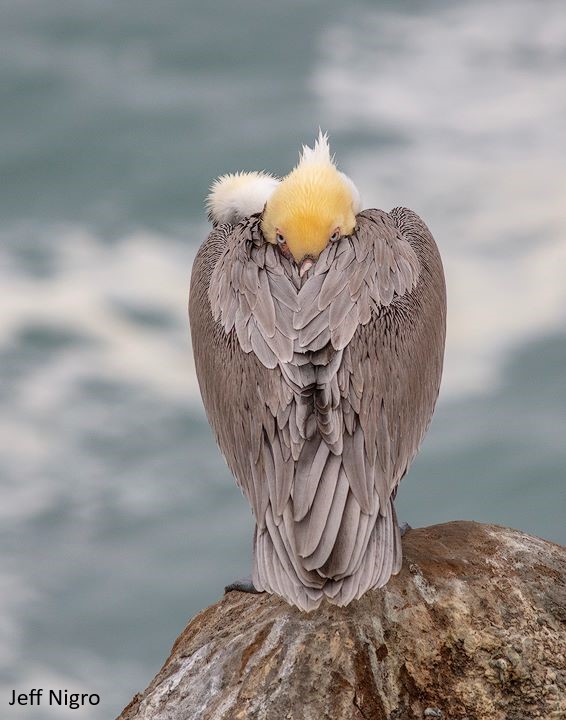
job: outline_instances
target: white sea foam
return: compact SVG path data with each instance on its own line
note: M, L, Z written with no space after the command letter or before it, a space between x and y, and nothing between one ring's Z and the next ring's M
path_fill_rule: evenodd
M52 251L58 253L55 275L39 279L17 271L8 262L0 273L3 297L0 307L0 346L5 348L14 342L19 332L30 327L39 327L75 334L85 342L74 342L51 361L46 358L19 389L18 406L34 410L47 406L61 393L64 386L91 374L119 382L136 383L182 401L196 395L196 381L191 356L187 311L188 291L194 245L141 233L132 235L115 244L104 243L82 229L67 228L40 232L46 245L57 234ZM126 311L156 313L165 320L164 325L136 322Z
M10 527L58 508L61 502L72 502L79 492L81 513L98 506L110 483L107 460L94 451L85 451L84 443L101 429L107 428L112 411L108 403L96 405L96 391L80 392L81 384L91 380L107 382L110 387L133 387L139 396L155 397L156 411L172 403L182 407L199 399L191 352L187 310L189 281L195 246L181 240L137 232L112 245L79 228L32 228L37 247L42 244L53 258L54 274L41 277L22 268L14 230L0 269L2 300L0 307L0 353L13 359L2 363L2 382L9 395L0 412L0 454L2 458L2 499L0 517ZM123 409L112 412L113 434L123 433L125 445L136 424L133 407L125 400ZM132 508L138 507L148 493L138 467ZM69 457L79 470L70 484L65 468ZM154 485L147 502L155 509L160 487ZM12 377L9 367L16 363L21 369ZM122 482L118 494L128 492L128 483ZM204 238L205 226L193 230ZM26 348L26 335L32 335L31 347ZM56 349L49 352L50 332ZM40 334L34 346L33 333Z
M441 248L446 269L449 298L448 339L443 391L454 394L484 389L497 380L503 357L518 343L565 325L566 289L562 274L566 265L566 177L563 170L566 153L566 67L562 50L566 45L566 16L562 2L546 2L542 12L539 2L515 2L450 5L428 17L380 10L349 13L348 22L327 28L321 38L320 62L312 76L312 87L320 101L320 117L331 127L364 136L364 149L341 160L360 187L368 205L389 208L400 204L413 208L426 219Z

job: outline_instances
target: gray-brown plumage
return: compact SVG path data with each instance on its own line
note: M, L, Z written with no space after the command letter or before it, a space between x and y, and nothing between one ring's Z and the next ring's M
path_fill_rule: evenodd
M207 415L229 466L253 510L255 521L253 583L257 589L279 594L305 611L315 609L324 598L342 606L371 588L382 586L401 568L401 542L393 502L399 482L412 462L429 424L439 389L444 349L446 300L442 266L434 240L422 220L412 211L398 207L389 213L370 209L356 215L354 232L328 244L302 278L297 264L264 238L260 214L214 228L197 254L192 273L189 310L196 369Z
M419 217L404 208L387 213L373 210L359 214L357 233L324 250L315 270L301 286L296 269L262 238L257 217L213 230L196 257L191 281L190 318L196 368L207 413L227 462L252 506L256 522L254 586L279 594L306 610L317 606L324 595L343 605L372 587L383 585L400 567L401 549L393 502L396 487L415 455L429 423L439 388L444 344L445 296L442 268L434 241Z

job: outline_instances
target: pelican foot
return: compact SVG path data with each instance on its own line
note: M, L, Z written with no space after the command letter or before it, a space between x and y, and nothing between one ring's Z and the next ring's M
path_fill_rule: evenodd
M237 580L225 586L224 590L225 594L229 592L236 591L251 593L256 594L260 594L262 591L257 590L253 584L250 575L245 577Z
M402 538L406 533L410 530L413 528L406 522L403 522L399 524L400 533Z

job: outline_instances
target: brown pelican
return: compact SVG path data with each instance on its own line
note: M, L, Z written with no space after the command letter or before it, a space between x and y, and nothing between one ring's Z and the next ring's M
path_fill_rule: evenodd
M343 606L372 588L383 586L402 566L401 536L393 506L398 484L412 462L430 422L439 389L444 351L446 302L443 270L436 244L422 219L406 208L361 210L360 196L352 180L338 170L330 153L327 136L320 133L313 148L304 147L297 166L282 181L262 172L221 176L213 185L207 203L213 228L198 252L192 271L189 310L196 369L207 416L228 464L251 507L256 521L252 581L256 590L277 594L306 612L318 607L323 599Z

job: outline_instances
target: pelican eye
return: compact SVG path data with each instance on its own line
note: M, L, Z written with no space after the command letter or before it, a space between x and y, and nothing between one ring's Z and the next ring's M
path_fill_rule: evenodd
M277 231L276 236L277 243L281 245L285 243L285 240L283 235L279 232L278 233Z
M337 242L340 238L341 237L340 230L339 228L336 228L330 237L329 241L332 242Z

